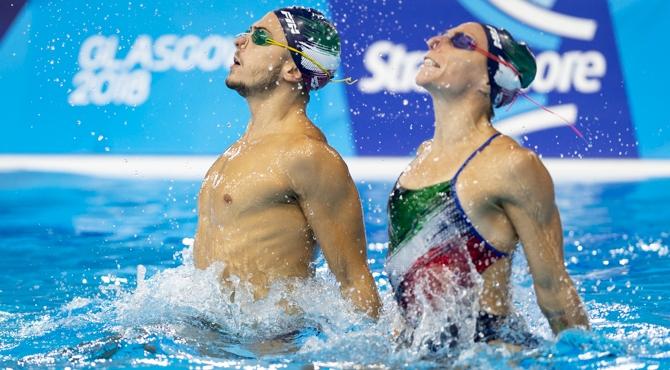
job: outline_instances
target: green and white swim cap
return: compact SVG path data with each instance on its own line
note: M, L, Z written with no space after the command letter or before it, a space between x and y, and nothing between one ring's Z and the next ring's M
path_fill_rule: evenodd
M275 10L274 13L279 20L287 40L288 45L304 53L324 67L325 71L308 59L296 52L291 52L292 59L302 74L306 90L316 90L324 86L331 80L340 64L340 39L337 31L330 21L320 12L312 8L294 6Z
M488 52L512 66L516 71L513 70L505 64L497 62L491 58L488 58L487 67L491 89L491 102L493 107L498 108L512 102L522 89L528 87L535 78L537 68L534 56L526 44L522 42L517 42L508 31L486 24L481 24L484 30L488 41Z

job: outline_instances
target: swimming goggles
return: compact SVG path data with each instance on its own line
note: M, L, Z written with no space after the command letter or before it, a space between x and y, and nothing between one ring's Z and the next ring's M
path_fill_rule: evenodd
M520 74L516 68L511 64L486 50L478 47L474 38L462 32L456 32L452 37L447 37L455 48L476 51L493 60L509 68L512 72L518 76L520 76ZM584 135L575 126L575 124L569 122L567 119L534 100L522 90L516 91L507 91L507 93L513 94L513 100L508 109L509 110L513 104L516 96L521 95L538 107L558 117L567 124L568 127L579 137L586 142Z
M250 37L253 43L260 46L271 45L282 47L291 51L297 53L305 58L319 68L327 77L332 82L344 82L348 84L352 84L356 82L349 77L338 80L333 80L330 71L326 69L323 65L318 62L313 58L301 51L286 44L277 41L270 37L270 34L264 29L260 28L256 28L252 30L254 31L248 30L235 36L238 37Z
M518 76L520 76L520 74L516 68L511 64L486 50L481 48L477 46L475 39L468 35L462 32L457 32L452 36L447 38L449 39L453 46L459 49L470 50L476 51L482 54L500 64L504 65L509 68Z

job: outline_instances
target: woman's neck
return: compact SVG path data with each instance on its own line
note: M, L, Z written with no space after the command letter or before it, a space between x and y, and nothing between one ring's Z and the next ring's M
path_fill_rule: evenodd
M434 96L433 98L435 118L435 129L432 147L437 149L442 148L453 148L463 146L469 147L472 144L477 144L481 142L484 137L488 137L496 132L489 119L487 113L489 108L488 104L480 99L469 99L465 98L457 99L445 99L444 97Z

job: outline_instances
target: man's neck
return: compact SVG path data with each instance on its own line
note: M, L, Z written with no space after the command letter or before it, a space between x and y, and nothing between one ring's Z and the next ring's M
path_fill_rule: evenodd
M478 143L485 137L492 135L495 131L490 122L487 116L488 105L480 99L456 98L446 98L442 96L433 96L433 100L435 116L435 129L433 143L433 147L438 148L447 149L462 146L470 146L474 143Z
M306 116L306 105L305 100L289 91L275 90L269 93L250 96L246 98L251 114L251 118L244 135L245 138L250 139L258 138L265 135L291 131L295 130L296 126L305 123L309 121Z

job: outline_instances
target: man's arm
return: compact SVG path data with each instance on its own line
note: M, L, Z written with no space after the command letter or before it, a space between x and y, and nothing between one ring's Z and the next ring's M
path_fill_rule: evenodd
M525 150L520 150L511 155L511 167L507 195L504 201L504 208L514 227L523 246L533 280L538 303L553 331L557 333L567 328L579 326L589 329L588 317L564 264L562 227L559 213L555 203L553 183L549 174L535 153Z
M296 157L289 166L289 176L308 223L312 229L331 270L339 283L342 294L360 310L365 312L372 317L377 318L379 313L380 301L375 283L367 264L367 250L361 205L357 190L345 164L335 151L322 144L311 144L307 152Z

